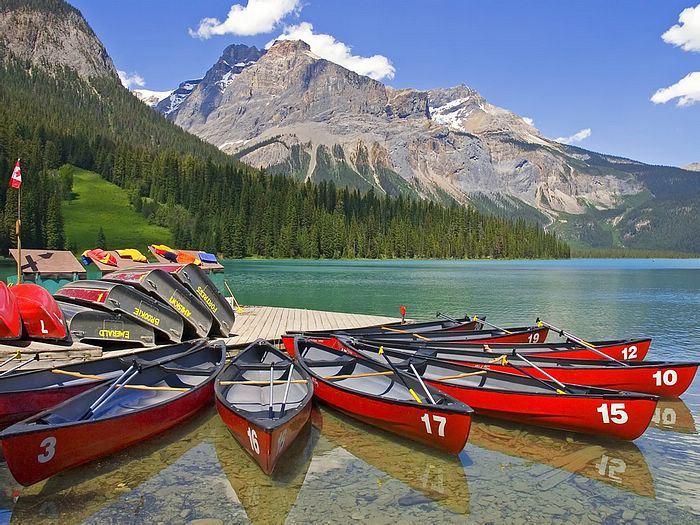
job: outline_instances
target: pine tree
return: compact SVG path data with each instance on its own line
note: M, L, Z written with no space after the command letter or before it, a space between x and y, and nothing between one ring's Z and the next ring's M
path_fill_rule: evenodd
M103 249L107 249L107 241L102 227L101 224L97 233L96 242L96 247Z

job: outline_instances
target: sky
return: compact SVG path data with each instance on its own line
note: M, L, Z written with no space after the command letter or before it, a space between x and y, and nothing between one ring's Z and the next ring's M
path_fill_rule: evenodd
M613 154L655 164L681 165L700 161L700 3L696 0L589 0L585 1L455 0L200 0L189 2L158 0L69 0L87 19L131 88L171 91L183 80L202 77L228 44L241 43L262 47L279 37L304 39L316 54L397 88L410 87L421 89L465 84L479 91L488 101L530 119L545 136L599 152Z

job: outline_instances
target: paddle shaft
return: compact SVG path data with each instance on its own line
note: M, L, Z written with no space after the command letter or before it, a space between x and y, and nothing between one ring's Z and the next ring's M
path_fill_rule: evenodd
M7 370L1 373L0 372L0 377L2 377L12 372L21 368L34 361L38 361L39 359L38 354L35 354L35 357L19 363ZM13 359L15 358L14 356ZM3 365L5 364L4 362Z
M600 351L593 345L589 343L584 340L579 338L574 335L567 332L549 323L538 318L535 322L539 323L556 332L561 336L563 336L583 346L601 356L606 359L614 361L624 366L629 366L628 364L618 360Z
M436 403L430 392L427 387L424 383L420 375L417 371L413 364L409 361L409 365L414 374L415 374L416 378L424 390L428 398L431 402L432 404L436 404Z
M529 365L531 366L560 386L564 390L566 390L566 386L544 370L540 367L530 361L520 354L513 350L513 354Z
M559 393L559 390L548 383L540 379L523 369L515 365L511 361L507 361L507 363L518 371L527 376L535 380L549 389Z
M431 339L423 336L419 334L410 332L405 330L382 326L381 328L388 331L405 334L414 336L415 337L425 341L431 341Z
M415 392L406 382L402 375L400 374L391 361L383 352L383 346L381 346L378 352L381 356L382 355L392 370L397 376L401 382L418 403L422 403L419 396Z
M292 374L294 367L294 363L292 363L288 373L288 379L286 383L286 386L282 404L280 414L280 416L283 416L284 414L285 407L288 396Z

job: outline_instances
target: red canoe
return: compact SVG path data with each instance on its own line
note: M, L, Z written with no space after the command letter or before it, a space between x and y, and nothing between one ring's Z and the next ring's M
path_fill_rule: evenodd
M401 368L410 362L426 382L455 398L473 407L477 414L527 424L629 440L633 440L640 436L650 424L658 400L657 396L567 384L560 385L556 383L524 376L414 356L405 361L405 355L384 349L384 354ZM357 352L369 359L382 359L377 353L353 348Z
M317 343L297 338L297 362L311 376L314 386L314 394L323 402L363 422L449 453L456 454L462 450L467 440L473 412L471 408L434 388L426 386L436 403L432 403L417 378L400 372L397 376L391 368L380 363L353 357Z
M20 314L16 299L4 281L0 281L0 339L18 339L21 335L22 326Z
M266 474L271 474L278 460L294 441L309 419L312 407L313 385L309 376L302 368L295 367L291 359L264 340L250 345L231 361L218 377L215 385L216 405L218 413L234 437L254 459Z
M0 429L48 409L65 401L108 380L116 378L122 371L122 359L138 358L148 360L164 359L169 356L183 353L192 347L191 343L183 343L175 345L163 346L150 350L143 350L136 353L114 357L108 357L61 367L20 372L0 377Z
M125 363L127 370L120 378L123 388L116 387L114 381L97 386L55 407L9 427L0 433L0 442L9 470L17 481L23 485L31 485L62 471L103 457L160 433L176 425L193 415L212 400L215 376L224 366L226 349L223 344L203 344L198 340L189 351L160 362L136 361Z
M622 361L641 361L646 357L651 343L651 339L630 339L628 340L600 341L592 341L597 352L573 342L533 344L513 343L497 343L477 344L418 342L385 342L384 346L400 349L418 351L422 353L445 352L453 355L462 354L472 357L482 356L491 358L504 354L510 354L514 350L523 355L562 359L597 360L606 359L601 353L608 357ZM342 345L334 339L318 340L324 344L342 350ZM361 339L351 338L350 341L358 341L379 347L383 343L367 339ZM293 339L283 336L284 345L292 345Z
M484 344L507 343L531 343L535 341L543 342L546 338L549 331L548 327L519 327L517 328L509 328L507 332L502 330L476 330L459 333L434 332L410 334L382 334L381 336L363 335L361 338L389 345L396 343L416 343L420 344L446 341L455 344ZM294 356L294 337L306 337L305 333L290 332L283 335L282 338L285 348L290 355ZM333 347L334 333L310 335L308 337Z
M24 328L25 336L31 339L40 339L63 340L67 338L68 334L64 317L61 309L51 294L44 288L35 284L27 283L12 286L10 290L16 298Z
M498 371L523 375L529 374L542 379L548 379L547 374L562 382L611 389L645 393L665 397L678 397L688 389L696 374L699 363L689 362L637 361L620 362L609 360L558 359L554 357L542 357L523 353L520 349L514 350L525 358L524 360L511 352L497 353L487 353L480 351L415 349L408 346L385 346L384 351L403 358L411 357L436 359L440 361L468 365ZM379 345L358 341L352 341L343 346L375 353L379 350ZM498 357L506 357L505 364ZM344 340L340 337L339 344Z

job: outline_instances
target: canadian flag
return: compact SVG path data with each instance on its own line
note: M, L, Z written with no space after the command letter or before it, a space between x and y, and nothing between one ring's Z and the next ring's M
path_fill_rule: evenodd
M19 189L22 183L22 180L20 166L20 162L18 158L14 169L11 176L10 184L12 188Z

